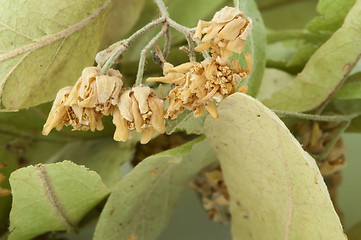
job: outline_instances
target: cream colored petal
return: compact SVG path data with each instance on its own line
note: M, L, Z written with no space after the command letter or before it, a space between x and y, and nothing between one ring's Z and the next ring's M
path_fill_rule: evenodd
M241 18L237 18L226 24L223 29L219 31L218 36L224 39L229 40L234 40L239 35L241 28L245 25L246 21L245 19Z
M173 68L172 71L174 71L178 73L186 73L191 70L190 69L199 64L198 62L188 62L184 63Z
M116 107L115 107L113 115L113 123L116 127L115 133L114 134L113 139L117 141L122 141L124 142L129 138L130 132L127 125L127 121L123 118L118 108Z
M132 89L134 93L134 96L137 101L139 105L139 109L141 114L143 114L147 113L149 109L148 106L148 99L151 92L151 88L147 86L136 86L138 87L133 87Z
M201 20L199 20L199 21L196 28L195 32L193 36L193 40L195 40L197 38L201 39L202 37L202 30L210 25L211 23Z
M91 130L92 131L94 132L96 128L96 123L95 112L91 110L93 109L87 108L84 110L84 112L89 120L88 119L89 123L88 124Z
M174 65L170 64L172 63L166 62L163 64L163 75L166 76L169 72L172 68L173 70Z
M65 106L64 106L57 108L57 113L55 114L51 112L49 115L47 120L45 124L44 125L42 133L44 135L48 135L53 128L59 124L63 118L64 116L65 118L66 114Z
M211 30L206 33L206 35L202 38L202 42L206 42L210 41L215 37L217 36L218 32L222 29L223 25L224 24L218 24L214 23L212 26Z
M194 117L198 117L204 114L205 110L205 106L203 104L199 106L194 109L193 108L193 113Z
M250 18L246 17L247 25L243 28L245 29L242 29L240 34L239 37L240 38L245 40L251 33L253 27L252 24L252 20Z
M81 77L85 79L91 79L96 77L100 71L100 68L96 67L88 67L83 69Z
M79 78L79 79L76 83L75 85L71 90L68 97L67 96L67 100L63 103L65 104L63 105L70 106L74 104L78 104L78 93L80 88L81 82L81 78Z
M218 91L219 87L218 85L214 87L211 92L208 93L203 99L199 100L199 103L204 103L206 102L213 97L216 92Z
M154 133L154 129L151 127L147 127L149 128L145 128L142 132L142 134L140 142L142 144L146 144L151 140Z
M243 85L245 86L242 86L236 91L242 93L247 94L248 90L248 85Z
M209 65L205 67L205 70L204 74L206 78L210 80L210 79L214 79L214 76L215 78L217 72L217 68L216 61L212 61Z
M164 101L156 97L152 97L150 98L149 99L149 105L151 112L152 110L151 124L153 128L157 131L164 134L165 130L164 111Z
M137 132L141 132L142 131L142 127L144 123L144 121L141 114L139 109L139 105L137 101L133 95L132 99L131 112L133 117L133 121L135 125L135 128Z
M207 80L203 75L199 75L193 74L191 78L191 82L190 87L191 91L193 92L203 87Z
M209 51L210 46L211 48L211 43L209 42L204 42L202 43L193 49L198 52Z
M111 68L110 70L109 68L108 75L114 77L121 79L122 79L122 74L117 70Z
M131 109L132 101L130 94L133 92L131 90L127 90L121 95L119 104L118 105L120 112L120 113L124 118L130 122L133 122L133 117L131 113Z
M102 118L102 114L98 113L97 112L95 116L96 124L96 128L98 131L102 131L104 128L104 126L101 119Z
M248 74L251 72L253 68L252 57L248 52L244 52L245 60L246 58L247 68Z
M77 119L79 119L80 122L82 122L83 116L83 112L84 108L77 105L74 105L71 107Z
M185 81L185 75L182 73L170 73L163 77L153 77L147 78L146 82L158 82L169 83L180 84Z
M228 22L230 21L238 16L243 16L243 13L237 9L236 8L225 6L227 7L222 8L220 11L216 12L212 20L213 22L222 23Z
M120 97L122 93L123 87L122 89L123 85L123 81L121 79L117 79L117 82L114 90L111 97L111 101L110 101L112 105L117 105L120 101Z
M96 76L96 80L98 103L102 103L103 104L108 100L110 99L114 90L116 86L117 80L115 77L111 77L107 75Z
M245 47L246 43L246 41L245 40L240 38L236 38L235 40L229 41L226 47L228 50L233 52L238 53L240 54Z
M214 119L218 119L219 117L218 112L216 106L213 101L209 101L205 106L205 107L210 114Z

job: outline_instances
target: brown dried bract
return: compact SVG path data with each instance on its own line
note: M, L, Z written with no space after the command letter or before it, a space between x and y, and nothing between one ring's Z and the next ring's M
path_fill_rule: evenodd
M169 105L166 115L166 118L173 119L186 109L193 110L195 118L201 115L207 110L214 118L218 119L218 114L214 100L219 102L224 98L234 93L241 80L247 76L251 70L250 68L242 68L235 59L232 63L233 67L228 60L223 64L217 62L215 58L211 57L200 63L194 62L188 62L175 67L169 63L165 63L163 69L164 77L152 77L147 79L148 82L161 82L174 84L176 86L168 93ZM247 55L248 60L249 61L249 55Z
M252 21L249 17L244 17L242 12L234 8L230 7L225 7L214 15L213 19L209 22L199 20L193 39L198 38L202 40L202 44L196 47L195 51L207 51L211 48L216 49L219 53L216 61L225 62L232 56L232 52L238 53L242 52L245 46L246 42L246 38L250 35L252 28Z
M164 101L158 98L153 90L146 86L138 86L126 91L121 95L119 104L114 109L113 118L113 122L116 126L116 130L114 134L114 139L118 141L126 141L130 136L131 132L135 130L142 133L141 143L145 144L149 142L156 131L163 133L165 132L164 113Z

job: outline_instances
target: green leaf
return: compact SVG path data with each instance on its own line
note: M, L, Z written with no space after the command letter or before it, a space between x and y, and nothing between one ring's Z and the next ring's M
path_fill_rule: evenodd
M239 3L239 10L243 12L245 16L250 17L252 20L253 27L251 35L247 38L245 51L249 53L252 56L253 68L252 72L247 78L249 90L248 89L248 94L252 96L256 96L258 92L263 77L264 71L266 64L266 52L265 52L267 44L266 39L266 31L261 14L260 13L254 0L237 0ZM242 59L243 55L239 55L238 60L243 63Z
M128 161L133 157L135 148L135 142L130 141L125 143L116 142L110 138L108 139L82 140L69 143L61 150L55 154L52 158L47 161L47 163L68 160L80 165L84 165L88 168L97 172L101 176L102 180L107 187L111 189L120 178L120 168L124 163Z
M353 5L355 4L356 0L319 0L317 7L317 11L324 16L319 16L314 19L308 24L307 28L311 31L318 32L325 31L329 31L333 32L337 30L342 24L345 17Z
M146 0L115 0L109 13L107 23L105 27L103 37L100 45L100 49L104 49L108 47L112 44L118 41L128 33L134 26L138 20L143 9L144 4Z
M13 197L13 206L10 215L10 233L9 240L25 240L30 239L45 232L61 230L74 231L75 226L81 220L83 216L103 199L107 196L109 192L102 182L98 174L68 161L65 161L60 163L43 165L41 164L20 169L11 174L10 181Z
M303 29L310 20L317 15L316 11L316 7L317 1L310 0L306 1L281 1L277 0L272 2L273 1L269 1L259 0L255 2L257 2L266 26L269 29L277 30L286 29Z
M350 11L345 20L345 22L340 29L335 32L328 41L319 48L312 56L301 73L297 77L296 79L264 101L267 106L273 109L278 109L301 112L311 110L317 107L327 100L343 83L354 66L359 60L361 52L361 41L358 40L361 38L361 21L358 20L361 13L361 1L359 0Z
M237 93L223 100L218 108L219 114L219 120L207 118L205 124L205 133L216 152L220 162L224 177L230 196L230 209L232 216L232 229L233 239L325 239L347 239L343 233L340 221L334 209L324 181L313 158L305 151L278 117L261 103L248 95Z
M257 97L258 100L263 101L263 100L268 98L275 92L280 89L281 89L291 81L293 81L295 77L283 71L277 69L271 68L265 68L265 73L263 77L262 83L259 90Z
M67 1L51 0L38 2L15 0L4 0L0 9L0 63L0 94L1 102L6 109L11 110L30 107L54 99L57 91L64 86L73 85L80 75L83 68L92 65L101 39L107 13L110 6L111 0L93 0L85 1L79 0Z
M338 99L361 99L361 73L356 73L348 78L335 95L334 97Z
M199 138L179 147L148 157L139 164L127 175L119 181L109 198L100 217L93 240L108 239L106 240L121 239L126 239L149 240L156 239L167 224L174 210L177 201L182 191L187 184L198 172L216 161L215 155L207 141L203 140L205 138Z
M182 113L176 118L177 119L167 121L166 128L166 133L168 134L172 134L173 132L180 131L184 131L188 134L199 134L197 135L203 134L203 126L206 115L206 114L203 115L199 117L195 118L192 111L186 111Z

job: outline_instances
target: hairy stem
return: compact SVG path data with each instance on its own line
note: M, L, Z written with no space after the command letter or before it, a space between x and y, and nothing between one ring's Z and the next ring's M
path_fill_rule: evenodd
M170 50L171 44L171 36L170 29L169 25L167 25L167 29L165 35L165 43L163 52L163 56L165 60L166 60Z
M147 31L156 26L160 24L165 22L165 18L159 18L149 23L142 28L137 31L132 35L128 38L120 41L110 46L109 48L102 51L97 54L96 59L97 63L102 66L102 68L100 74L101 75L107 74L110 68L116 61L129 47L138 37Z
M318 155L314 155L314 159L315 158L320 161L324 160L329 154L334 147L337 142L338 141L340 137L348 127L349 126L351 121L343 122L335 134L332 139L328 144L322 153Z
M307 114L295 112L282 111L278 110L273 110L273 112L277 114L279 116L290 117L308 120L319 121L327 121L340 122L349 121L354 118L359 116L361 114L359 113L355 113L347 115L321 115Z
M137 86L141 84L142 84L143 77L145 65L146 56L151 47L165 34L166 34L167 29L167 25L164 25L161 31L145 46L141 52L140 57L138 68L138 70L135 85Z
M233 0L234 6L236 9L239 9L239 0Z

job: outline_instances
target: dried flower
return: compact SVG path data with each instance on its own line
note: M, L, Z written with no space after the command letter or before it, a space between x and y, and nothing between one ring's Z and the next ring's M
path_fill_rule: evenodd
M67 126L72 125L75 130L81 130L85 131L90 130L94 131L96 129L101 131L104 127L101 121L102 114L98 113L92 108L85 108L74 105L75 106L68 106L64 104L68 99L69 95L72 90L72 87L66 87L59 90L55 99L47 120L43 128L43 135L48 135L53 128L60 130L64 125Z
M202 40L202 44L196 47L195 51L203 51L207 50L211 47L219 52L217 61L224 62L232 56L232 52L241 53L245 46L246 42L246 38L250 35L252 28L252 21L249 17L244 17L242 12L235 8L229 7L225 7L214 15L213 19L209 22L204 21L200 20L197 26L193 39L198 38ZM203 38L201 34L205 34Z
M202 172L197 175L191 184L191 187L196 190L199 194L201 198L204 208L207 212L210 219L221 224L228 223L230 222L231 216L229 209L229 194L226 186L224 182L223 175L220 166L210 171Z
M301 142L303 146L306 151L313 155L321 154L325 149L328 144L333 138L340 123L330 122L321 123L315 122L310 123L308 122L298 126L298 132L301 136ZM344 168L346 164L346 160L344 154L346 150L343 144L342 139L339 139L325 159L321 159L318 163L321 172L324 177L329 176L335 173Z
M175 67L169 63L165 63L163 69L164 77L152 77L147 79L148 82L162 82L175 84L175 87L170 91L168 96L169 100L169 106L167 111L166 118L173 119L177 117L177 115L187 109L193 110L195 118L201 115L207 110L214 118L218 119L218 113L213 100L220 101L225 97L235 92L235 88L239 85L241 79L245 78L250 72L251 68L242 68L236 60L232 61L233 67L228 60L223 64L217 62L215 58L211 57L200 63L192 62L185 63ZM249 54L246 55L247 62L251 61Z
M114 109L113 118L113 122L116 126L116 130L114 134L114 139L118 141L125 141L130 137L130 133L135 130L142 133L141 141L142 145L148 143L156 130L161 133L165 133L164 112L164 101L158 98L153 90L146 86L138 86L126 91L121 95L119 104Z
M98 112L104 115L112 114L113 106L118 104L123 84L122 79L121 81L122 76L119 71L112 69L109 70L108 75L98 75L100 71L100 68L94 67L86 67L83 71L81 76L73 88L65 104L69 106L77 106L85 108L94 108Z

